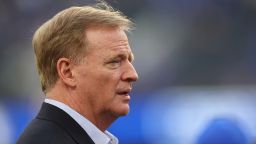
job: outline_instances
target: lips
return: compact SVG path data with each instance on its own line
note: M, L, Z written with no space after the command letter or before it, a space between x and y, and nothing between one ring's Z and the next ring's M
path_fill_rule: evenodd
M130 88L128 89L121 89L117 91L117 94L120 95L128 95L131 91L133 89Z

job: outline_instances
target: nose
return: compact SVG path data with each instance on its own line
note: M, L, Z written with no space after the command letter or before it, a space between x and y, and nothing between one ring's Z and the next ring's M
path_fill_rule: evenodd
M126 66L125 70L122 75L122 80L124 81L133 82L137 81L138 77L138 74L135 69L133 65L131 65L133 64L129 62L127 68Z

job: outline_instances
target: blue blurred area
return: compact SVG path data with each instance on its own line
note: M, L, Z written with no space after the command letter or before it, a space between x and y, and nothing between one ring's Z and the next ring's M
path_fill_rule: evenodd
M255 111L256 107L254 103L256 99L254 95L255 91L254 88L228 87L221 90L217 87L181 87L177 88L170 88L159 91L140 95L142 96L134 95L139 98L135 100L136 105L132 105L133 109L128 117L118 120L110 129L120 137L123 143L164 144L174 143L177 144L226 144L246 144L253 143L256 133L256 118Z
M11 99L13 100L4 100L2 105L0 105L4 108L5 112L8 125L10 125L11 131L9 134L10 134L10 140L7 140L11 143L15 143L17 139L21 133L34 116L36 112L36 111L35 107L31 107L33 106L27 101L21 100L15 100Z
M13 138L12 140L16 140L19 136L26 126L31 120L33 118L33 114L35 113L31 108L29 104L25 102L15 101L10 101L5 104L6 112L8 113L9 121L12 125L13 129L14 129ZM12 142L15 143L15 141Z
M234 119L226 118L216 118L211 121L205 130L199 138L197 144L249 144L249 141L247 136L240 127L238 121L237 123Z
M256 99L254 95L256 92L253 88L229 87L221 90L217 87L193 87L195 88L181 87L177 88L171 88L149 93L132 93L131 110L128 116L122 117L112 124L112 126L108 129L119 138L121 144L167 144L171 143L180 144L249 144L255 141L256 131L256 116L255 111L256 107L255 103ZM24 101L6 101L3 106L4 106L6 114L6 118L12 132L9 137L12 144L22 130L32 118L33 118L37 111L32 105Z

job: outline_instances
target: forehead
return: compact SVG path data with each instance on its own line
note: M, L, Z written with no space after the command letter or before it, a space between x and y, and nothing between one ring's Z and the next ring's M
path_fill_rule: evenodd
M131 53L131 51L126 33L121 29L117 27L91 27L87 29L86 29L85 33L86 37L86 40L88 44L88 48L92 50L103 50L101 51L107 50L114 51L127 52Z
M96 26L94 27L90 27L85 30L86 39L89 43L90 44L94 44L98 45L104 43L104 44L114 42L128 42L128 39L126 33L121 29L117 27L102 27Z

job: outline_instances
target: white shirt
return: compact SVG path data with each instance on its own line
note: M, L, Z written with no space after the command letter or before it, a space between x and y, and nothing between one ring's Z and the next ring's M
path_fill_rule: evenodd
M64 111L74 119L87 133L94 142L96 144L118 144L118 140L116 137L106 130L107 131L103 132L100 130L92 123L87 119L77 112L65 104L61 102L55 100L49 99L45 99L45 102L49 104L53 105L63 110Z

